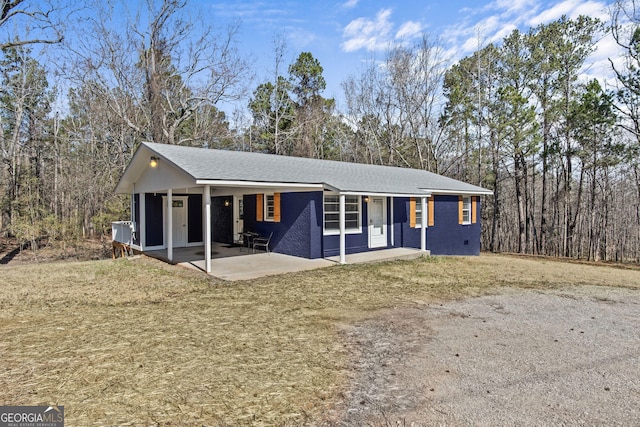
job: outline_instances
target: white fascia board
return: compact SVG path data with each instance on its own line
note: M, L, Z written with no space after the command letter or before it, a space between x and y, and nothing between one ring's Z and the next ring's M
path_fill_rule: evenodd
M338 192L338 194L350 195L363 196L369 196L392 197L415 197L419 198L424 197L431 197L431 192L420 193L415 194L411 193L393 193L371 192L347 191L344 192Z
M429 190L431 194L438 195L468 195L472 196L477 195L493 195L493 192L489 190L467 191L444 190Z
M308 189L316 190L324 188L323 184L297 183L270 182L248 181L222 180L200 180L196 180L196 185L210 185L214 187L233 187L256 188L285 188Z

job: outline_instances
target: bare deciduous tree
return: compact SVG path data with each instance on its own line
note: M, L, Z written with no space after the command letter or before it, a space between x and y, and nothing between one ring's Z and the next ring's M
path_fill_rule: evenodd
M186 15L186 1L168 0L146 0L144 9L137 11L135 18L124 18L125 32L114 20L123 18L111 10L102 9L97 18L92 20L94 28L93 38L87 40L79 51L82 59L77 68L80 79L94 81L94 89L110 100L109 108L134 130L157 142L175 144L188 143L194 139L183 126L194 114L206 107L214 107L220 103L237 101L244 95L247 81L250 76L248 64L240 58L235 46L238 26L233 26L218 34L211 27L199 24L199 20Z
M24 0L0 0L0 26L7 35L5 40L0 42L0 50L12 47L39 44L53 44L60 43L64 38L64 19L63 15L64 9L59 2Z
M434 171L438 169L437 161L441 134L438 124L441 90L445 67L441 49L423 36L420 42L413 46L396 46L388 51L384 64L379 64L375 59L371 60L364 71L359 77L351 76L343 83L347 107L346 115L357 129L355 143L359 146L353 149L368 162L392 165L412 166Z

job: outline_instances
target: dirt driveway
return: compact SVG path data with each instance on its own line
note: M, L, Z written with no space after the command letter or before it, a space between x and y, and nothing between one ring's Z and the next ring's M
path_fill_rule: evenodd
M400 425L404 426L461 425L485 426L508 425L640 425L640 290L589 286L555 290L510 290L500 294L435 305L419 305L410 309L396 309L345 330L345 338L356 351L352 376L352 387L324 425L348 426L361 425Z

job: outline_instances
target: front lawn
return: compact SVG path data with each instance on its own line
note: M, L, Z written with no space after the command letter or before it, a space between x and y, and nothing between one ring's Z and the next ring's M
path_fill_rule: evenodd
M15 405L64 404L67 425L251 425L298 424L321 419L323 412L344 388L350 364L350 350L340 338L340 330L347 324L372 316L386 308L429 303L498 291L505 287L552 287L587 284L640 287L640 270L493 255L475 257L438 257L362 265L338 266L307 272L288 274L244 282L223 282L193 271L146 258L8 266L0 267L0 403Z

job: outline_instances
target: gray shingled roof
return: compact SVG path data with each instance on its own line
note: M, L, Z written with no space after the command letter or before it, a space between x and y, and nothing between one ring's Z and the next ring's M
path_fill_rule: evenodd
M143 144L163 158L181 169L197 181L227 181L270 182L289 184L322 184L341 192L404 194L422 194L426 192L442 192L491 194L486 189L422 170L405 168L313 159L247 152L207 149L145 142Z

